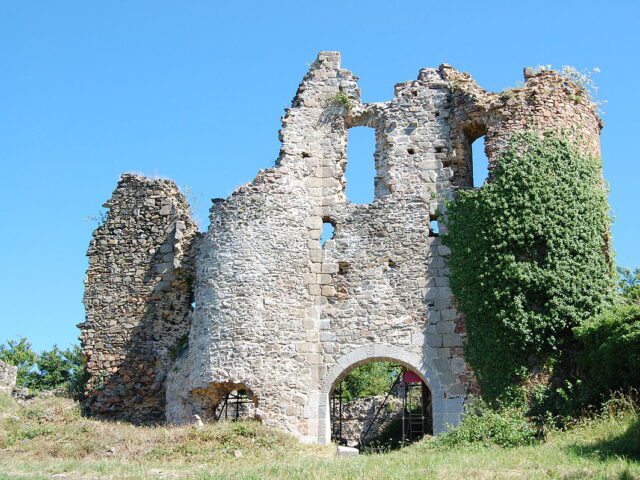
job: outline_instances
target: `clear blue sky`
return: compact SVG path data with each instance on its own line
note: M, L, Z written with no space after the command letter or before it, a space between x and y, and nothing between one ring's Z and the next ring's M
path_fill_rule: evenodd
M415 78L420 68L445 62L470 73L488 90L501 90L522 80L522 66L543 64L599 67L600 98L607 100L602 146L605 176L611 187L610 199L615 216L613 231L618 264L640 267L639 155L640 2L632 1L403 1L296 1L282 2L150 1L75 2L62 0L33 2L4 0L0 2L0 256L4 273L0 278L0 340L28 335L37 349L73 344L79 331L74 326L85 318L82 300L85 254L94 224L84 218L98 215L102 203L109 197L121 172L134 171L165 176L190 187L198 201L195 211L205 228L210 197L225 197L237 186L252 179L259 169L271 166L278 153L278 124L308 66L320 50L341 50L344 66L360 76L364 101L382 101L392 97L393 84ZM365 199L371 190L373 138L366 129L355 129L350 135L349 194L354 201Z

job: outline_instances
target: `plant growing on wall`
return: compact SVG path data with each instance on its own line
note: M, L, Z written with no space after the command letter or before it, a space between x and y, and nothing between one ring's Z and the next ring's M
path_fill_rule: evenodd
M479 189L462 191L448 207L447 232L443 240L451 249L451 286L460 310L466 314L468 337L465 353L479 380L484 395L488 400L504 399L533 371L556 362L574 341L572 329L600 311L612 292L612 264L609 243L610 219L599 159L581 153L578 148L556 134L549 133L541 136L528 131L514 136L509 147L499 160L491 181Z
M339 92L332 97L332 102L337 105L341 106L345 111L347 113L351 112L351 102L348 96L343 92Z

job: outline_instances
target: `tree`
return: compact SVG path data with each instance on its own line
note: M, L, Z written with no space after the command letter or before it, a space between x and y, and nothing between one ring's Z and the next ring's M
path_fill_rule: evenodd
M78 398L82 396L86 385L87 377L84 360L80 347L76 345L64 350L55 345L51 350L44 351L39 354L34 352L29 341L25 337L18 340L9 340L4 344L0 344L0 360L18 367L17 385L35 390L56 389L63 389L73 396Z
M619 268L618 269L619 280L618 285L618 290L624 301L630 303L640 304L640 268L635 268L633 271L628 268Z
M51 350L45 351L38 355L36 360L37 372L37 380L34 387L40 389L52 389L69 387L71 383L75 381L83 367L79 346L74 346L65 350L61 350L56 344Z
M590 319L575 329L575 334L584 347L578 356L578 362L583 373L587 400L596 402L598 398L605 398L613 391L621 390L627 392L640 388L640 304L620 304Z

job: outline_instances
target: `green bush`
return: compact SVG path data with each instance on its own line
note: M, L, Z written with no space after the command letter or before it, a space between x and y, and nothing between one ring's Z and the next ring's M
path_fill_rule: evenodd
M599 397L608 396L610 392L618 390L627 391L640 389L640 305L619 305L606 312L594 317L575 329L576 337L581 341L583 349L578 358L578 365L584 380L585 386L591 400L595 400Z
M447 232L443 239L452 251L450 262L451 286L460 310L465 313L468 336L465 355L477 375L484 397L490 401L514 395L514 385L520 384L533 371L538 371L571 358L563 354L575 341L571 329L600 311L611 297L613 286L609 233L610 219L599 159L581 153L577 147L557 135L549 133L543 136L526 132L513 136L510 146L499 159L490 182L478 189L461 191L448 207Z
M463 419L460 425L435 438L435 444L449 447L472 444L493 445L504 447L516 447L533 444L537 439L538 433L536 428L525 416L521 410L511 409L494 410L481 400L475 400L466 405Z

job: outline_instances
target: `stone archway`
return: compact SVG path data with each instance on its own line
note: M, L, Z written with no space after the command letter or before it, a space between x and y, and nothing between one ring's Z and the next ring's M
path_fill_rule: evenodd
M333 388L355 368L366 363L374 361L391 361L406 367L419 375L430 390L432 398L433 432L437 434L445 430L445 397L435 370L428 359L399 347L383 344L375 344L358 348L338 358L335 364L329 370L321 380L318 417L319 421L319 430L318 440L321 445L330 443L331 431L329 405L329 397Z

